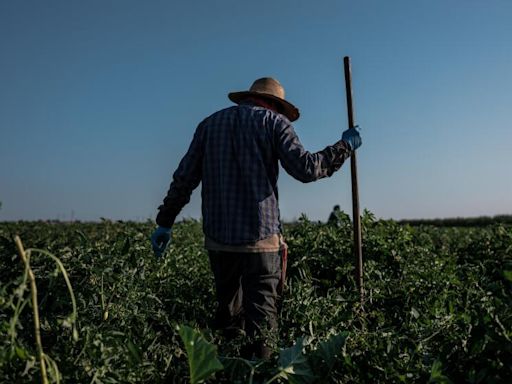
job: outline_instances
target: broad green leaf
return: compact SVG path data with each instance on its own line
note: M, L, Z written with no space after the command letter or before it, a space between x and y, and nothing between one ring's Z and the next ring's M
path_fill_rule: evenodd
M344 332L337 335L333 335L326 341L320 342L317 348L311 356L311 361L313 366L317 372L320 370L325 371L325 368L327 368L327 372L331 370L339 356L348 336L348 332Z
M512 282L512 270L507 270L503 271L503 273L504 276L507 280Z
M303 339L299 338L294 346L283 350L281 350L279 360L279 376L286 379L293 384L302 384L311 383L316 379L310 367L306 357L302 352L303 346Z
M199 383L204 380L209 378L216 372L223 369L223 366L217 356L216 347L203 338L201 333L187 326L177 326L177 329L186 349L189 364L190 382L193 384Z

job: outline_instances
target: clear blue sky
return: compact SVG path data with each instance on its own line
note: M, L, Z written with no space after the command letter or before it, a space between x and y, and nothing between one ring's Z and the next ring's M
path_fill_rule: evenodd
M73 218L85 220L153 218L179 161L187 149L197 123L216 110L231 105L226 96L229 91L244 90L259 76L276 76L286 88L287 98L300 108L303 116L294 126L305 147L313 152L335 142L347 126L342 59L346 54L352 58L356 120L363 129L363 143L358 156L361 206L384 218L418 218L512 214L512 1L504 0L270 1L69 1L12 1L0 1L0 202L0 220ZM281 214L286 220L296 218L303 212L313 219L325 219L335 203L351 213L350 175L348 162L340 173L315 183L303 184L281 172L280 183ZM198 189L182 215L200 217L200 194Z

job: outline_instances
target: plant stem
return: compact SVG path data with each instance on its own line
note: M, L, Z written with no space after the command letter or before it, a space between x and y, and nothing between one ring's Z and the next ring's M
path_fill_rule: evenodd
M76 341L78 340L78 333L76 328L77 310L76 300L74 294L68 275L61 260L51 253L45 250L33 248L31 248L26 251L31 252L38 252L42 254L46 255L56 262L62 274L69 292L72 304L73 311L71 315L71 320L73 331L73 340Z
M38 356L40 364L42 384L48 384L48 380L47 375L43 349L41 340L40 329L40 324L38 306L37 293L37 289L35 280L35 276L33 272L30 267L30 261L26 254L20 238L17 234L14 239L20 255L24 263L27 270L31 288L31 296L33 309L35 338L36 342Z

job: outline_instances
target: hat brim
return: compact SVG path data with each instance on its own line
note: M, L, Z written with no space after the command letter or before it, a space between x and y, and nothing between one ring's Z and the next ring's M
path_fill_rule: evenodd
M228 98L235 103L238 104L245 99L252 96L261 97L265 98L278 103L281 107L281 113L285 115L291 122L296 121L300 117L300 113L298 109L292 104L285 100L270 94L260 92L250 91L242 91L238 92L232 92L228 94Z

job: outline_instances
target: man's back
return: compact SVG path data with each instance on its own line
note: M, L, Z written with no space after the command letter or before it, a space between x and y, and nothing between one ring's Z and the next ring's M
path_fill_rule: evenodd
M276 146L276 133L285 126L291 124L285 117L268 109L248 104L244 104L219 111L203 121L197 129L203 143L202 180L202 209L205 234L215 241L225 244L245 244L266 238L280 232L277 185L278 173L278 152Z

